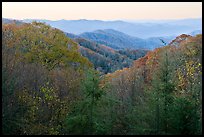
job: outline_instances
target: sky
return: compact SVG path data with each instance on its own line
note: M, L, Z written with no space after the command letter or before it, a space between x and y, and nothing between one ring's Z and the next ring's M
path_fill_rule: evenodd
M59 20L63 19L70 20L84 19L97 20L162 20L175 19L198 18L202 18L202 2L2 2L2 18L20 19L18 20L25 19L40 19L55 20Z

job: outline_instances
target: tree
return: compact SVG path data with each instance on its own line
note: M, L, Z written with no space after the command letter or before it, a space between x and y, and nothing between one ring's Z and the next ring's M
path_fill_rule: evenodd
M97 131L94 130L96 125L95 124L95 111L99 101L104 93L100 86L99 85L99 75L97 71L91 69L89 70L88 70L85 76L85 79L83 79L81 87L82 93L81 97L82 95L81 101L77 102L76 103L73 107L72 112L68 115L66 120L65 123L65 130L67 133L65 134L93 134ZM77 130L75 129L77 125L81 125Z

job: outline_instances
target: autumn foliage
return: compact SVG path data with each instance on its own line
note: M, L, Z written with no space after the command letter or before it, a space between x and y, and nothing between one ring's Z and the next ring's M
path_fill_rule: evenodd
M34 22L29 24L25 23L19 24L14 23L2 25L2 128L3 134L10 135L68 135L72 134L101 135L107 134L112 135L153 135L202 134L202 124L202 35L198 35L194 37L187 35L183 35L179 36L168 45L148 52L128 50L120 51L114 51L104 45L100 45L81 39L72 40L65 35L62 31L51 27L43 23ZM137 58L131 66L129 61Z

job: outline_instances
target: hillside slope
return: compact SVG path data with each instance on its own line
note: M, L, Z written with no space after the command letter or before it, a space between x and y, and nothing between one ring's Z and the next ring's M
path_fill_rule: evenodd
M30 24L29 23L18 25L14 23L8 24L2 24L2 126L2 134L16 134L20 135L37 134L63 134L62 128L64 128L61 123L65 121L70 110L71 104L76 102L80 98L82 81L87 81L84 74L92 68L92 63L86 58L82 56L78 50L77 43L66 37L63 32L58 29L53 28L42 23L34 22Z
M103 73L110 73L123 68L125 67L129 67L132 65L133 61L139 58L144 56L148 51L149 50L129 50L125 52L125 50L123 53L123 50L119 51L117 51L105 45L100 44L81 38L72 39L79 44L81 54L85 57L86 57L94 64L95 68L96 69Z
M116 105L117 109L115 113L119 113L121 115L121 119L120 123L129 123L123 125L121 129L117 129L118 133L145 134L202 134L202 35L197 35L194 37L184 34L177 37L167 46L162 47L149 52L143 57L135 61L132 67L117 71L111 74L107 74L103 83L108 83L113 87L109 92L109 96L114 95L114 100L120 101L120 106ZM125 107L129 105L131 107ZM127 116L124 119L123 116ZM129 128L130 126L135 128Z

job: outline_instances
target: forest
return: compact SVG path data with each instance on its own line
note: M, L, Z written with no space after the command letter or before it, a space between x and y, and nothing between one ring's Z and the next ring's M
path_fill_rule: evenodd
M6 135L110 135L198 135L202 134L202 34L194 36L183 34L177 37L170 43L150 51L144 50L120 50L116 52L100 44L94 43L87 40L78 38L74 39L69 38L65 33L60 30L43 23L36 22L28 23L18 23L14 22L9 24L5 23L2 24L2 133Z

